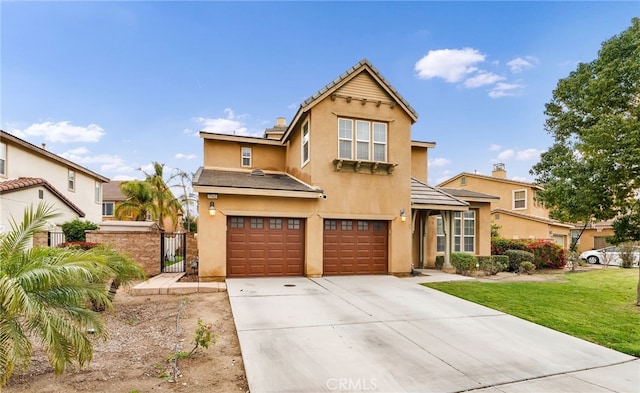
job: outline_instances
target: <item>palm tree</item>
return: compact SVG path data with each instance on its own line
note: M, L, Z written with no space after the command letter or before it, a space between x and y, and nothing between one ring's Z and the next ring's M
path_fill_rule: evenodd
M155 219L157 215L158 209L154 202L153 191L151 185L145 181L134 180L124 182L120 184L120 188L126 198L126 200L117 204L115 210L115 215L117 219L121 220L129 217L133 217L135 221L145 221L149 216Z
M185 230L190 233L193 228L191 224L195 223L195 217L192 216L190 208L196 205L197 201L197 194L191 192L191 186L195 173L189 173L175 168L173 175L171 176L171 180L178 179L178 185L182 190L182 194L177 198L178 200L184 208L186 212L185 224L186 224Z
M158 224L161 229L164 229L164 217L170 217L175 227L178 220L178 213L183 209L179 202L174 196L164 179L164 169L165 165L154 161L152 163L154 172L150 173L143 171L146 177L145 181L151 185L152 193L152 197L156 206L157 218Z
M41 342L55 373L59 375L70 365L83 366L91 361L93 353L91 334L105 340L108 335L100 315L86 307L88 302L112 308L105 284L114 279L128 284L132 279L144 277L143 270L128 258L105 247L99 247L89 250L66 248L30 248L31 240L35 232L43 229L48 221L58 216L49 205L41 204L34 210L33 206L26 209L21 224L11 221L11 229L8 233L0 235L0 387L6 383L16 367L26 368L31 358L32 348L31 340L35 339Z

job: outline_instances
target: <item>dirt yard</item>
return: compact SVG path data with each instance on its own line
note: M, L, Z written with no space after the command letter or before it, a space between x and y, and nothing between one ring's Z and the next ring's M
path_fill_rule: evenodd
M50 393L85 392L141 393L152 392L249 392L238 340L226 292L182 295L131 296L122 288L117 294L114 302L115 314L104 313L110 336L106 342L98 341L94 348L93 361L81 370L71 370L56 378L43 352L38 347L27 372L14 374L2 391L8 393L27 392ZM193 356L178 360L179 378L172 382L173 368L167 359L173 354L177 343L180 351L189 352L192 348L198 319L212 324L212 331L219 336L215 345L210 345L209 349L199 349Z

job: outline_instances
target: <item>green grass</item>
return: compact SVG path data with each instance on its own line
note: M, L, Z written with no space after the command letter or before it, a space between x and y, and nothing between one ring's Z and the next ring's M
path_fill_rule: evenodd
M504 282L500 283L468 282L429 283L424 285L441 291L536 323L634 356L640 356L640 307L636 306L636 293L638 281L638 269L629 269L610 268L605 270L560 275L567 282Z

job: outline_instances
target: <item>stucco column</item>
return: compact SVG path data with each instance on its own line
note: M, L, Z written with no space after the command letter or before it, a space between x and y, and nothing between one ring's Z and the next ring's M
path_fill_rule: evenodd
M318 214L314 214L306 220L306 231L305 235L306 239L305 258L306 262L305 275L308 277L320 277L323 273L323 220Z
M454 230L453 215L451 211L443 211L441 212L443 219L443 228L445 231L445 241L444 268L447 269L452 269L453 267L450 262L450 256L452 251L454 247L454 235L453 237Z

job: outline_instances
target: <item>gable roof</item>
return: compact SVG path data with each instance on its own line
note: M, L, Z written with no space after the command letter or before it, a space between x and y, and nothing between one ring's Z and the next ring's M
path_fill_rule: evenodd
M103 201L109 201L107 202L118 201L123 201L127 199L127 198L120 189L120 185L124 182L122 181L111 181L104 184L103 187Z
M514 212L509 210L503 209L497 209L491 210L491 214L504 214L528 220L535 221L558 226L569 228L573 228L575 226L571 224L566 224L559 221L543 217Z
M445 192L420 181L414 178L411 178L411 203L413 208L429 208L447 210L467 210L469 204Z
M462 198L467 200L482 201L486 200L488 203L492 200L499 200L500 198L496 196L491 195L478 192L465 189L451 188L439 187L437 188L453 196L458 198Z
M6 140L22 147L38 155L45 157L76 170L105 183L109 182L108 178L101 175L62 157L30 143L6 132L0 129L0 140L4 141Z
M270 195L270 191L275 192L274 196L308 197L317 198L321 196L322 190L310 186L300 181L287 173L279 172L264 172L260 170L246 171L241 171L214 169L205 169L201 166L196 173L192 183L197 192L216 192L240 195Z
M542 190L544 188L537 184L533 183L499 178L493 176L481 175L475 173L463 172L459 174L438 184L437 187L442 187L447 184L459 178L463 177L472 177L487 180L516 185L530 187L536 189Z
M382 75L371 63L368 59L364 58L346 71L331 82L319 90L301 104L298 110L291 121L287 130L281 140L286 140L294 126L303 114L325 98L329 96L342 86L363 72L367 72L391 97L395 102L392 104L398 103L411 118L413 122L417 121L418 115L416 111Z
M55 195L59 199L81 217L85 217L85 213L76 205L63 194L44 179L40 178L21 177L16 179L0 182L0 194L15 192L41 186L45 188Z

